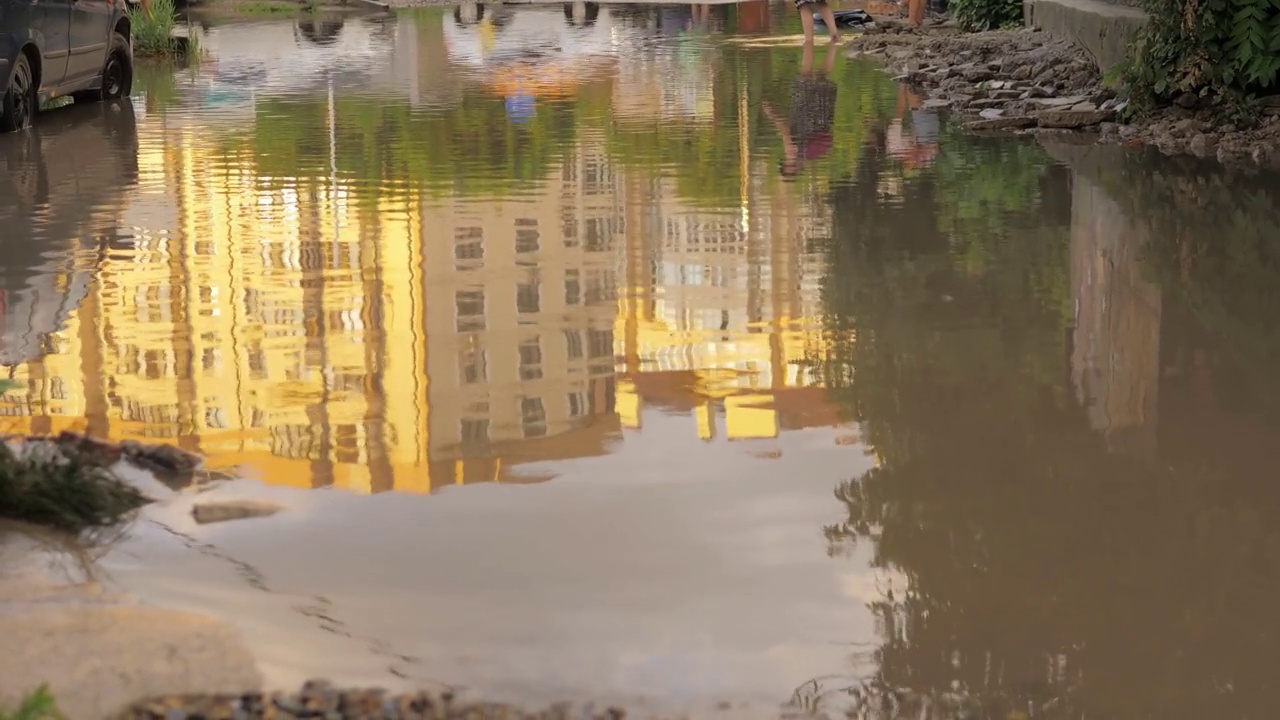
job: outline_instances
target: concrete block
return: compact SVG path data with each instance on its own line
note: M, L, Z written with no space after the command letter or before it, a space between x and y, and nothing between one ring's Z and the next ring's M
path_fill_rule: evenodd
M1126 60L1129 47L1138 31L1146 24L1147 16L1145 12L1129 5L1095 0L1025 0L1024 5L1024 18L1028 26L1038 28L1055 37L1070 40L1086 50L1092 57L1099 70L1105 74Z

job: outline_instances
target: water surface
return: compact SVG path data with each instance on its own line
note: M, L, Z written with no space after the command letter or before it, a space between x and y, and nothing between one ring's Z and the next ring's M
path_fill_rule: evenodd
M119 582L150 600L227 615L244 629L271 683L291 684L313 674L384 685L459 684L530 699L592 694L667 707L847 705L846 689L873 678L943 702L962 695L983 717L1252 718L1280 714L1270 686L1280 572L1276 432L1280 420L1276 180L1054 140L967 138L870 64L832 57L832 132L789 154L799 74L828 60L765 38L795 32L789 8L750 3L706 9L605 7L577 19L558 7L522 7L479 20L436 9L323 24L283 21L208 27L209 60L196 69L142 67L132 104L50 111L31 135L0 139L8 170L0 192L3 363L22 385L0 403L10 432L81 431L179 444L240 477L199 497L267 496L290 506L272 519L202 527L183 515L197 495L182 485L107 562Z

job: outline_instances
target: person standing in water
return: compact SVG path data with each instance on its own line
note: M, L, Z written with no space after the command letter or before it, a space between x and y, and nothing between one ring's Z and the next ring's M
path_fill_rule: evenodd
M828 32L831 42L837 42L841 39L832 9L825 0L794 0L795 5L800 13L806 44L811 45L814 40L815 32L814 28L815 24L814 13L816 12L820 14Z

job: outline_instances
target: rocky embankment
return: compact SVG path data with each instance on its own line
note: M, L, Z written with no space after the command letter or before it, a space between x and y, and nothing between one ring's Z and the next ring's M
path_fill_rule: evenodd
M1264 115L1256 127L1247 129L1215 124L1210 110L1197 107L1194 97L1182 98L1176 105L1135 121L1126 117L1127 102L1105 84L1089 56L1074 45L1028 29L963 34L947 23L933 23L917 30L888 19L848 43L849 55L878 58L905 80L927 92L926 107L950 109L966 118L965 128L975 132L1092 132L1104 140L1153 146L1168 154L1191 154L1227 162L1250 161L1266 165L1280 165L1280 95L1272 107L1264 100Z

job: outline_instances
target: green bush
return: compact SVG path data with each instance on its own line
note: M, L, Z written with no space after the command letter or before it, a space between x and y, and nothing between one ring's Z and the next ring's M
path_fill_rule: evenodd
M1135 100L1142 108L1185 98L1195 100L1197 104L1216 106L1241 116L1250 96L1275 92L1280 73L1280 5L1268 0L1143 0L1150 19L1136 40L1125 74Z
M981 31L992 30L1021 24L1023 17L1023 6L1021 0L956 0L952 6L956 20L966 29L972 31Z

